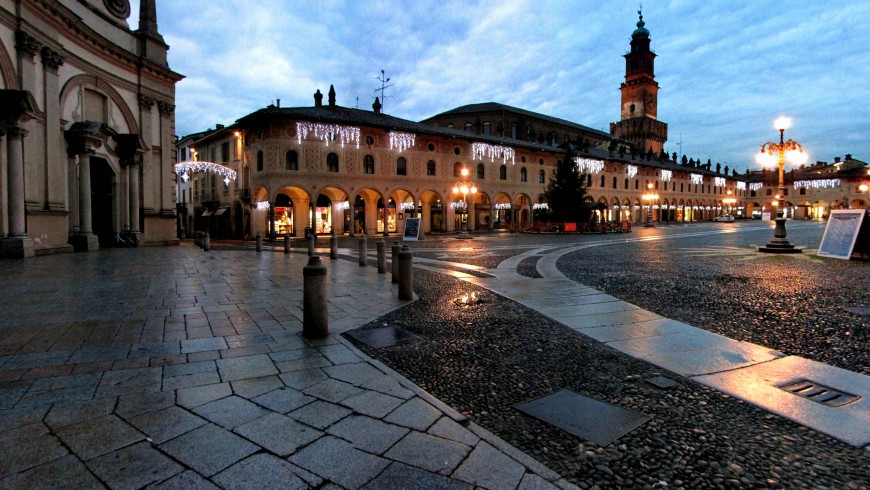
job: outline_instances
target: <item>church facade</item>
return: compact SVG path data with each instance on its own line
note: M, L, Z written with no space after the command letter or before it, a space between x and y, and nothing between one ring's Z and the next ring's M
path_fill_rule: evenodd
M7 257L29 257L39 254L71 250L86 251L114 245L120 235L146 245L177 243L175 228L174 174L174 136L175 84L183 77L170 69L167 62L168 47L158 31L155 0L141 0L137 30L129 26L130 8L128 0L36 0L28 1L0 0L0 255Z

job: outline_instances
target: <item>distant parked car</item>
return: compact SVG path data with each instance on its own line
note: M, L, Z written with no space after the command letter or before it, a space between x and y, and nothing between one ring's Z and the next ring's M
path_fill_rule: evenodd
M713 218L714 223L715 222L734 222L735 220L734 216L729 214L724 214Z

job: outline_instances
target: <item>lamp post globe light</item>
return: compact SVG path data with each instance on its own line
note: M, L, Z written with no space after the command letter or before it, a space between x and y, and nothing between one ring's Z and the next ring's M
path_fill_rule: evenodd
M652 221L652 210L653 202L658 201L659 196L653 192L653 184L648 182L647 187L647 193L642 195L642 199L648 203L647 219L644 227L655 227L655 225Z
M472 238L468 230L469 206L468 195L477 193L477 189L474 183L467 180L469 173L468 168L462 168L461 170L462 182L457 182L452 190L454 194L462 193L463 200L462 200L465 216L461 223L461 232L457 238Z
M778 193L773 204L776 208L776 225L774 231L774 238L765 246L759 248L759 252L772 253L801 253L801 249L797 248L788 241L786 229L786 211L785 194L784 171L786 160L790 163L799 165L805 163L808 157L801 145L792 139L784 140L784 131L790 127L790 119L781 116L773 123L780 133L779 143L773 142L768 142L762 145L760 153L755 157L761 165L771 165L776 164L778 168Z

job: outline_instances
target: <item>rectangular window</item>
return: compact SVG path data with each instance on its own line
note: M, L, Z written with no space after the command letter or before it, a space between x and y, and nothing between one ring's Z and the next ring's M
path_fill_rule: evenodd
M229 142L223 142L221 145L221 162L225 163L229 161Z

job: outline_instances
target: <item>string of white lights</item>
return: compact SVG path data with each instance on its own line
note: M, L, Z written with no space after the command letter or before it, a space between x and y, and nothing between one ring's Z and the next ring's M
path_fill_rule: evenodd
M670 170L662 170L661 173L661 180L664 182L670 182L673 176L673 172Z
M357 148L359 148L360 140L360 128L331 124L327 124L303 122L297 122L297 138L300 145L302 140L307 138L309 133L313 133L315 138L319 139L325 142L327 146L338 138L342 147L347 143L355 143Z
M842 184L840 179L816 179L814 180L809 180L795 181L793 185L795 189L804 188L810 187L818 189L825 188L831 188L838 187Z
M756 191L762 188L763 187L763 183L759 182L749 183L749 189L752 191Z
M335 204L335 208L341 210L348 210L350 207L350 203L347 201L340 201Z
M604 170L604 161L595 159L579 158L579 157L574 160L577 165L580 172L583 173L588 173L597 174Z
M197 172L211 172L223 176L225 184L229 184L229 181L235 181L237 178L237 172L225 166L216 163L201 161L189 161L187 162L181 162L174 165L175 173L181 177L184 182L188 181L190 177L190 173Z
M455 201L457 202L452 202L450 203L451 207L455 210L462 210L466 208L466 203L463 201Z
M626 174L627 174L629 178L633 178L637 175L638 171L638 167L634 165L628 165L626 168Z
M511 209L512 205L509 203L497 203L493 205L493 208L497 210L506 210Z
M390 132L389 135L390 149L397 149L399 153L414 146L416 135L410 133L396 132Z
M400 208L402 211L406 211L413 210L416 208L415 204L412 202L404 202L400 204Z
M736 189L739 190L746 190L746 182L741 181L737 181L736 184Z
M726 179L723 177L714 177L714 187L725 187L727 184Z
M482 159L486 157L493 161L496 159L501 159L503 164L506 164L509 159L513 165L515 162L515 149L506 146L485 144L487 143L476 142L472 144L472 159Z
M693 184L703 184L703 175L699 174L691 173L690 176L690 182Z
M270 203L267 201L258 201L256 205L256 209L259 211L269 210L270 208Z
M548 203L535 203L531 206L533 210L548 210L549 208Z

